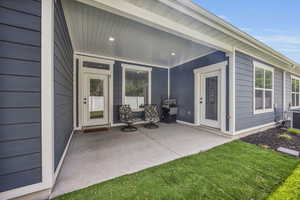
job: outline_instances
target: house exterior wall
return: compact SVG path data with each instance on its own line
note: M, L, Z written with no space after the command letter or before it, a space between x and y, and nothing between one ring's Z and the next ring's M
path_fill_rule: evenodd
M191 123L195 123L194 114L194 102L195 96L194 91L195 85L194 78L194 74L193 70L199 68L229 60L228 59L225 54L225 53L218 51L203 57L194 60L175 67L171 69L170 76L170 85L171 97L177 99L178 107L179 107L178 120ZM227 107L227 115L229 111ZM229 123L226 123L228 128ZM227 97L228 95L228 90L227 91ZM228 80L227 83L228 86Z
M255 59L250 56L244 54L236 51L236 114L236 131L238 131L249 128L274 122L275 116L274 112L263 113L259 114L254 114L253 108L254 98L253 81L254 71L253 62ZM275 106L278 112L282 114L283 108L283 71L280 69L274 67L274 100ZM282 115L276 114L277 116L282 117Z
M131 64L144 67L148 67L152 68L151 93L151 103L154 104L159 104L159 106L161 102L161 98L167 98L168 96L168 69L155 67L148 66L137 64L124 62L116 61L113 68L114 68L113 77L114 82L113 89L113 112L114 114L113 123L119 123L119 113L118 109L119 105L122 105L122 64Z
M0 3L0 103L0 193L12 189L41 182L41 79L41 3L38 1L25 0L21 1L3 0Z
M55 171L57 167L62 156L70 136L73 130L73 50L62 7L61 3L60 1L56 1L54 9L54 152L54 157Z

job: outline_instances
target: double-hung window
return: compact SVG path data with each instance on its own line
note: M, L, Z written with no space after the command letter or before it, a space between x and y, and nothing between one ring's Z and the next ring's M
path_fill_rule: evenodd
M292 107L295 108L300 107L299 98L300 91L299 90L300 78L299 78L292 76L291 81L292 79Z
M254 62L254 114L269 112L273 111L274 99L274 70L273 68L266 65L258 62Z
M146 104L151 104L151 74L152 68L145 67L132 65L122 64L123 72L122 93L122 104L126 104L130 106L133 111L139 111L143 110L143 106Z

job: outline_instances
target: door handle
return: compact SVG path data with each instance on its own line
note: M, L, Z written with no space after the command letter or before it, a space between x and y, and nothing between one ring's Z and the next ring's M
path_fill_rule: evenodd
M83 103L86 104L87 104L87 98L82 99L84 100Z

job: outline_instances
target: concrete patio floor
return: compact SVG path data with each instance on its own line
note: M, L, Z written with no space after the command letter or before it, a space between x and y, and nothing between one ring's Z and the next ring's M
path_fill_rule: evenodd
M128 133L121 132L119 128L114 128L107 131L79 134L74 135L60 173L53 191L51 198L73 191L123 175L132 173L186 156L210 149L217 146L231 141L233 139L227 138L200 130L196 128L178 124L160 124L160 128L151 130L139 126L138 132Z

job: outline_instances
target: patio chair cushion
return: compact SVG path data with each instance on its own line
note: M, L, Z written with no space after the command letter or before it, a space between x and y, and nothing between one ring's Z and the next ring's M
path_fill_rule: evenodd
M152 105L145 105L144 111L145 113L145 120L151 122L158 122L160 121L159 112L158 106L154 104L150 104Z
M130 121L133 120L133 114L131 109L129 105L121 105L119 108L119 112L120 120L124 122Z

